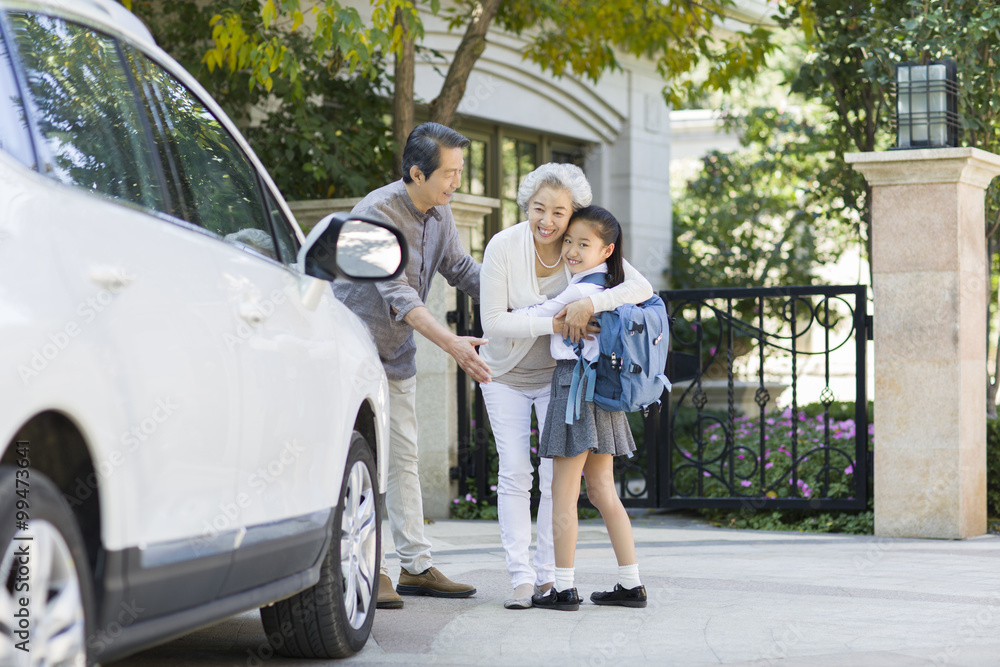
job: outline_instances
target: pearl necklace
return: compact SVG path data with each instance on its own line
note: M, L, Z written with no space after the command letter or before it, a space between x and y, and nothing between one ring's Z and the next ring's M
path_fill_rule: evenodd
M535 254L540 264L544 267L548 269L552 269L556 268L559 264L561 260L561 254L555 263L551 265L546 264L542 259L536 247L534 247Z

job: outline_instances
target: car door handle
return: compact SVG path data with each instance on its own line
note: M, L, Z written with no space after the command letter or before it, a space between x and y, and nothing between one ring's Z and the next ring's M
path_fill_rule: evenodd
M268 317L256 302L245 302L240 304L238 309L240 317L250 325L256 327L263 323Z
M111 292L117 292L123 289L127 286L134 280L134 276L129 274L123 267L103 266L95 266L90 269L89 274L90 280L101 287Z

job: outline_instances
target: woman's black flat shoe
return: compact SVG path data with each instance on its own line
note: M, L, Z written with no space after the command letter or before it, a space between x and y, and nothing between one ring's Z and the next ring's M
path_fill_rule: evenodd
M557 593L553 587L543 594L537 594L532 596L532 603L534 607L567 611L575 611L579 609L581 601L576 588L568 589Z
M612 605L639 608L644 608L647 604L647 597L645 588L641 585L630 589L623 589L620 584L616 584L612 591L602 592L595 592L591 594L591 600L594 604L601 605Z

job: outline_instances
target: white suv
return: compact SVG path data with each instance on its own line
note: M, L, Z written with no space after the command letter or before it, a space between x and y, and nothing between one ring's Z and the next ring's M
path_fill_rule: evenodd
M262 607L262 621L275 651L293 657L342 657L361 649L369 635L377 596L380 505L388 438L387 383L373 343L363 324L333 297L329 280L385 280L399 275L407 253L399 231L378 221L330 215L305 238L270 178L232 123L195 80L160 49L140 22L112 0L0 1L0 665L80 665L110 661L246 609Z

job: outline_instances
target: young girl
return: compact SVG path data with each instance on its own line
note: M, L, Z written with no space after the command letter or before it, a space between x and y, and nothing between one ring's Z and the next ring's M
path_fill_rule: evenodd
M552 334L549 350L557 362L552 382L550 400L539 449L540 456L553 459L553 528L555 548L555 585L547 592L534 595L531 602L537 607L570 611L579 609L580 599L574 584L574 560L578 529L577 510L581 473L586 480L588 499L599 510L608 531L619 566L619 580L613 590L593 593L590 598L595 604L646 607L646 592L640 581L630 520L616 491L613 473L613 455L630 455L636 448L624 412L609 413L590 402L583 402L579 417L574 417L574 406L566 412L574 368L578 361L575 350L559 334ZM538 316L555 315L565 305L623 282L621 227L612 214L599 206L589 206L574 213L563 241L563 258L573 275L566 290L544 303L513 311ZM598 353L598 340L584 341L583 357L592 362ZM604 286L580 281L584 276L597 273L606 274Z

